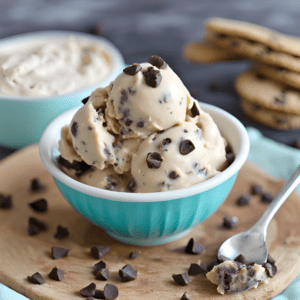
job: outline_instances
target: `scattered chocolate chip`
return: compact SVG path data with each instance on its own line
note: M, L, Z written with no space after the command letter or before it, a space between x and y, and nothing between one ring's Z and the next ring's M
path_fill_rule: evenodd
M242 264L247 265L251 262L249 261L248 261L244 255L241 254L237 256L234 260L236 262L238 262Z
M122 282L127 282L133 280L135 280L137 277L137 270L135 270L130 264L126 264L120 271L119 269L119 275L121 279Z
M167 67L167 63L160 57L155 55L150 56L147 60L147 62L160 69L165 69Z
M210 263L208 264L206 268L207 268L207 272L210 272L214 267L215 266L219 264L216 258L215 260L214 260Z
M145 72L144 73L145 81L148 86L155 88L159 86L161 82L162 78L161 74L159 70L155 70L153 69L155 68L151 67Z
M38 212L47 212L48 208L48 204L46 199L42 198L40 199L39 199L30 203L29 204L30 207L34 210Z
M192 300L187 296L186 291L181 298L180 300Z
M89 96L85 98L81 101L83 104L84 105L88 102L89 98Z
M271 264L267 262L268 263L263 263L262 265L266 270L268 276L272 278L272 277L276 275L277 271L277 266L276 268L275 264Z
M78 123L75 121L74 121L71 126L71 131L72 135L76 138L78 131Z
M142 121L138 122L137 123L137 127L139 128L143 128L144 126L144 122Z
M269 263L275 265L275 261L268 253L267 259L267 263Z
M128 184L127 183L126 190L129 192L134 192L137 185L135 180L133 177Z
M249 194L244 194L242 195L238 198L236 203L238 204L236 205L243 206L249 205L249 203L251 199L251 198Z
M231 260L231 259L223 255L219 255L217 258L217 263L220 264L226 261Z
M94 297L90 297L93 299L105 299L104 292L101 290L96 289L95 292L95 293Z
M54 237L58 239L62 239L66 238L70 235L69 232L67 228L60 225L58 225L57 228L57 230L54 236Z
M100 269L97 273L96 276L95 274L97 280L105 281L109 279L109 275L108 270L107 268L102 268L104 269Z
M122 106L125 102L129 101L128 100L128 95L126 91L124 90L121 91L121 95L120 102ZM127 115L126 116L124 112L124 117L128 116Z
M29 225L27 231L29 235L34 235L42 231L46 231L48 226L47 225L45 222L40 221L33 217L30 217L29 220Z
M197 107L196 103L194 103L191 109L191 113L193 118L199 115L200 115L199 109Z
M185 252L189 254L201 254L203 252L204 248L203 246L196 241L195 242L194 238L191 238L188 243L185 249Z
M142 67L138 64L132 64L132 65L124 69L123 70L124 73L128 75L134 76L135 75L140 71L142 70Z
M56 247L52 247L52 248L51 252L52 251L51 255L53 259L59 259L65 257L67 257L69 253L70 250L65 248Z
M93 274L96 275L101 269L105 269L106 268L106 264L105 262L101 260L101 261L95 264L93 270Z
M44 278L42 276L39 272L34 273L32 276L27 276L27 278L31 283L38 284L44 284L45 282Z
M272 193L268 192L263 192L261 195L261 201L264 203L268 204L272 202L274 198L273 197Z
M48 276L50 277L48 278L58 281L62 281L62 280L64 276L64 272L60 269L59 269L56 267L54 267L51 272L50 272Z
M179 150L181 155L186 155L192 152L195 148L194 143L193 145L192 141L188 140L184 140L180 143Z
M129 258L131 259L135 259L141 254L137 252L132 252L129 254Z
M12 197L13 196L9 195L0 194L0 208L3 209L10 209L12 206Z
M153 168L157 169L160 168L161 164L163 160L163 159L159 153L157 152L150 152L147 154L146 161L147 165L149 169Z
M35 192L43 190L45 187L39 180L38 178L33 178L35 179L32 179L30 187L30 191Z
M223 222L223 226L228 229L232 229L236 227L237 227L238 223L238 219L237 217L233 217L231 218L227 216L224 216Z
M295 141L292 145L292 147L299 149L300 149L300 140L295 140Z
M232 164L235 159L235 154L231 152L232 153L226 153L226 157L228 165L229 166Z
M104 255L110 251L110 248L106 246L99 245L97 246L92 246L91 249L91 255L96 259L101 259Z
M263 189L261 185L257 184L253 184L251 187L251 194L254 195L258 195L263 193Z
M80 294L85 297L91 297L95 295L95 293L96 285L93 283L91 283L91 284L80 290Z
M162 145L165 146L169 145L172 141L170 138L167 138L162 141Z
M173 274L172 276L175 282L182 286L185 286L190 283L190 279L187 273L182 273L184 274Z
M93 297L88 297L87 300L93 300L98 299ZM104 295L103 298L97 298L100 299L104 299ZM96 296L96 291L98 290L95 290L95 294ZM101 292L102 292L102 291L101 290Z
M177 179L179 176L175 171L171 171L169 174L169 178L173 180Z
M125 121L125 125L128 126L129 126L134 122L130 119L126 119Z
M188 273L188 275L192 276L196 276L201 274L205 274L207 273L207 269L203 263L201 262L200 264L192 263L189 268Z
M105 299L109 300L113 300L117 298L119 293L118 290L118 289L115 285L111 284L106 284L104 288L103 292Z
M132 95L134 95L136 92L134 88L132 87L128 87L128 92Z

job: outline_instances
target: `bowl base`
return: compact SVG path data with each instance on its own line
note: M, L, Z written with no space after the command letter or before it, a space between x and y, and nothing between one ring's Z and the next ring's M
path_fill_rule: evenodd
M149 239L138 239L130 237L127 237L114 232L106 231L110 236L119 241L123 243L128 244L143 246L151 246L160 245L172 242L181 238L188 234L192 229L191 228L182 232L174 234L169 236L157 238Z

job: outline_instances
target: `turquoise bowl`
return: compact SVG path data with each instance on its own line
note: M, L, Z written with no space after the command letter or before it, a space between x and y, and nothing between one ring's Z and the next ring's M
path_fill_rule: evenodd
M25 46L31 43L41 43L50 39L61 38L65 38L71 35L84 39L92 40L105 50L106 50L112 63L112 70L109 76L101 82L88 86L67 94L44 97L28 97L24 96L20 97L4 95L0 95L0 145L13 148L20 148L30 144L39 142L43 132L49 123L63 112L79 105L81 100L88 96L98 87L106 87L121 72L124 67L124 61L122 56L118 49L110 42L106 39L102 37L84 33L68 31L41 31L39 32L27 33L5 38L0 40L1 53L8 53L23 45Z
M243 125L233 116L221 109L211 105L200 103L201 108L212 116L219 128L223 136L231 145L236 157L233 163L225 170L216 176L205 181L187 188L172 191L152 193L130 193L109 191L86 185L71 178L61 171L57 163L58 151L58 142L60 138L60 131L62 127L70 123L71 119L78 109L76 108L66 112L53 121L44 132L40 142L40 155L45 166L52 175L59 189L67 201L74 207L76 211L95 224L105 229L109 235L122 242L137 245L157 245L173 241L184 236L195 226L213 214L224 201L231 189L238 173L247 158L249 150L249 141L247 133Z

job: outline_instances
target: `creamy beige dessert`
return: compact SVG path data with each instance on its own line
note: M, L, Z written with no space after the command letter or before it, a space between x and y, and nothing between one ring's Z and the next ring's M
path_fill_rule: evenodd
M89 98L83 100L84 106L77 111L69 125L62 129L61 139L59 143L59 150L61 154L60 163L66 173L77 180L98 187L118 191L139 192L154 192L165 191L183 188L196 184L216 175L228 166L225 148L227 144L212 118L200 108L197 100L193 99L179 78L167 64L160 57L150 56L147 63L130 65L108 87L96 89ZM79 171L81 166L85 172Z
M48 96L65 94L81 88L101 81L111 73L112 69L112 63L108 54L99 44L90 40L73 36L69 36L54 40L53 39L41 45L35 47L34 43L23 47L10 54L0 52L0 94L15 96Z

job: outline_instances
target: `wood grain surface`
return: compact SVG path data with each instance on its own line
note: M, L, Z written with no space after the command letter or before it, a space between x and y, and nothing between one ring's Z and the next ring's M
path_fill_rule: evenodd
M200 260L206 265L213 260L221 243L229 237L248 228L257 220L267 206L260 201L259 196L252 196L250 206L238 207L235 203L239 194L248 192L252 183L260 183L266 190L276 194L285 182L277 181L247 161L244 165L228 198L218 211L210 218L192 230L189 235L177 241L161 246L141 247L122 244L112 239L104 231L91 223L76 212L62 196L56 187L52 178L43 166L39 157L38 146L34 145L21 150L0 162L0 192L13 195L13 207L9 210L0 209L0 281L20 293L33 300L84 299L78 291L92 282L96 283L98 289L103 289L106 283L114 283L119 289L119 299L124 300L180 299L185 291L191 300L200 299L270 299L284 290L296 277L300 269L300 197L295 191L278 212L269 227L267 240L270 254L276 259L278 273L269 283L243 293L219 295L216 290L216 286L209 282L204 275L190 277L192 282L186 286L179 286L172 280L172 274L187 272L190 264ZM92 272L93 266L97 261L90 254L90 247L99 244L110 246L112 250L102 258L107 264L110 275L108 282L96 280ZM31 215L49 224L49 230L33 236L27 236L28 219ZM138 278L134 281L122 283L117 271L128 263L138 270ZM184 247L192 236L206 248L201 255L191 255L184 253ZM30 208L28 203L39 198L48 199L49 209L47 213L37 213ZM222 229L222 219L225 214L239 217L239 226L233 230ZM68 258L53 260L50 256L52 246L71 248ZM43 192L35 193L29 191L30 180L37 176L47 187ZM63 241L53 238L58 224L68 227L71 236ZM52 281L48 275L55 265L66 273L63 282ZM27 276L39 271L47 282L42 285L36 285L29 282ZM140 256L133 261L127 257L131 251L140 251Z

